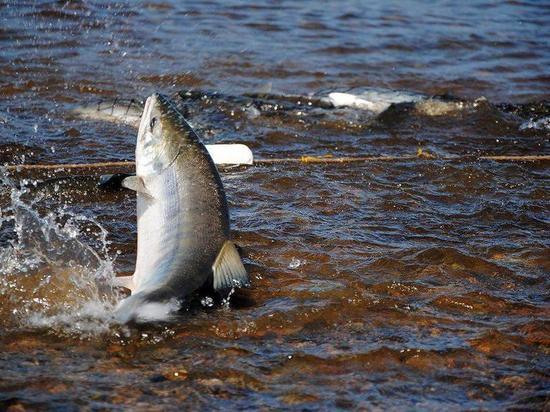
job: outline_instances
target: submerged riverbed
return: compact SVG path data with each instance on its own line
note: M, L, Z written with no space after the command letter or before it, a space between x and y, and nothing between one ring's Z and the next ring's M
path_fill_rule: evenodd
M135 199L131 192L98 190L97 175L51 172L54 178L3 170L0 185L0 405L30 408L174 410L179 409L423 409L542 409L548 406L549 335L549 162L501 162L474 159L481 155L548 155L550 134L548 21L550 9L539 2L469 2L465 5L344 1L334 3L267 1L254 4L222 0L206 2L0 1L0 164L69 163L133 159L136 131L131 126L80 118L74 110L102 102L140 100L156 90L170 95L207 143L246 143L258 158L317 156L403 156L402 160L336 164L291 163L221 169L230 209L234 239L240 246L253 285L234 294L228 302L213 302L200 296L173 321L154 325L120 326L111 321L112 307L121 296L106 285L114 275L133 273L136 248ZM334 91L381 97L397 91L421 102L398 104L380 113L356 108L327 108L287 96L310 95L314 101ZM462 155L462 161L436 159Z

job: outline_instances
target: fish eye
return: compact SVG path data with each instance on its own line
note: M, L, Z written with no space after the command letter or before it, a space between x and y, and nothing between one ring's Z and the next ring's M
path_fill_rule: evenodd
M157 121L157 119L158 118L154 117L150 120L150 126L149 124L150 128L151 132L152 132Z

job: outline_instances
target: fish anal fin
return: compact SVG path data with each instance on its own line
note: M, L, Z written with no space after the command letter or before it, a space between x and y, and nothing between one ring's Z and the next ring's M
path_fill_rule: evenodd
M115 287L122 287L128 289L132 292L134 291L135 287L133 280L133 275L129 275L131 276L119 276L114 278L111 284Z
M213 286L216 291L221 291L237 287L247 286L249 283L248 275L239 255L238 251L234 243L228 240L223 245L212 267L213 275Z

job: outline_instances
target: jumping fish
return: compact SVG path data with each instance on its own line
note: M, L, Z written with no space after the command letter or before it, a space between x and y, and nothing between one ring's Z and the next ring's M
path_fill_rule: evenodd
M215 290L222 291L248 284L248 276L236 247L230 239L230 228L228 208L225 193L215 164L197 135L169 99L159 94L154 94L147 99L139 127L136 148L136 175L127 177L122 182L123 187L137 191L137 259L134 275L116 278L116 284L131 289L131 295L122 300L117 307L115 317L120 323L156 316L147 310L153 311L161 304L179 299L184 299L205 284L211 284Z

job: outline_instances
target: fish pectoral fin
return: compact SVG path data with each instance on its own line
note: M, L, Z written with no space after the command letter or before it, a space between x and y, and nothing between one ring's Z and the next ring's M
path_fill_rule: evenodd
M147 196L152 197L152 196L145 186L142 178L134 175L126 177L122 181L121 186L130 190L136 191L136 192Z
M124 179L130 176L134 176L132 174L120 173L115 173L117 174L101 175L99 180L98 187L105 189L119 189L121 186Z
M216 291L226 290L235 287L247 286L249 283L248 275L239 255L238 251L234 243L228 240L223 245L212 267L213 275L213 286Z
M111 284L115 287L123 287L133 292L135 288L135 286L133 282L133 275L129 275L131 276L119 276L114 278Z

